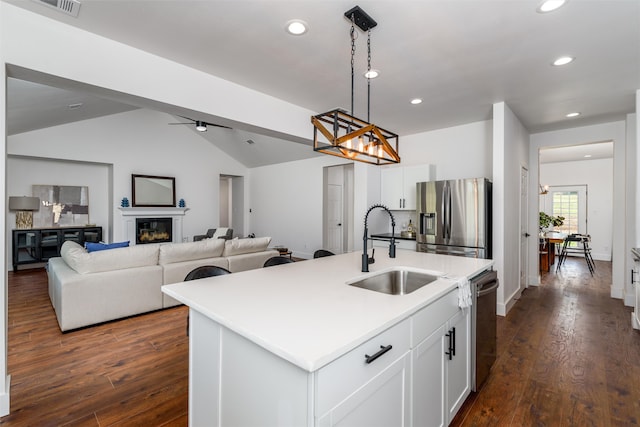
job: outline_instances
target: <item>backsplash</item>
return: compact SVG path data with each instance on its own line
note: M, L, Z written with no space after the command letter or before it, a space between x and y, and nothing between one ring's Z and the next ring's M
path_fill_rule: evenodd
M417 225L416 216L416 211L392 211L395 218L396 224L396 232L399 233L406 230L410 219L414 226L414 229ZM391 232L391 227L389 223L389 232Z

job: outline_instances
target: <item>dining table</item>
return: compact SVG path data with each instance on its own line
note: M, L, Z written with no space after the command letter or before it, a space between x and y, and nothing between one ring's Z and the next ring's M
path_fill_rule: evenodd
M555 231L547 231L542 234L540 238L540 252L547 252L547 263L544 263L548 266L548 270L555 262L556 252L559 252L559 245L562 244L567 236L567 234Z

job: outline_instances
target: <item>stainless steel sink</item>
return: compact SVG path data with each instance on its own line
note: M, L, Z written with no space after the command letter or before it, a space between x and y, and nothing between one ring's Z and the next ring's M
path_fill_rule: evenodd
M401 295L408 294L422 287L439 279L441 275L423 273L405 269L398 268L381 272L376 274L347 283L349 285L369 290L394 295Z

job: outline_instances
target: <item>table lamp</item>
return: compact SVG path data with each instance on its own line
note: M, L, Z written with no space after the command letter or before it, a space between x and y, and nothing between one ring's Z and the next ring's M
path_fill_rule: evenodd
M40 205L40 201L39 197L34 197L21 196L17 197L9 197L9 211L17 211L16 216L16 229L28 229L33 227L33 211L39 210Z

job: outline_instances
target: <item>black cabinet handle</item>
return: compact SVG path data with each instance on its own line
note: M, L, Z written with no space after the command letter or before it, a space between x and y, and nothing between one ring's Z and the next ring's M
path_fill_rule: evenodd
M456 352L456 330L454 326L452 329L452 355L455 356Z
M452 360L453 355L452 350L452 334L450 330L445 336L449 338L448 343L448 347L446 352L445 353L448 357L449 360Z
M448 357L449 360L452 360L453 356L455 356L455 327L453 327L445 336L449 337L448 349L445 353Z
M365 354L365 361L368 365L374 361L381 356L392 349L392 345L387 345L389 346L380 346L381 349L373 355L371 356Z

